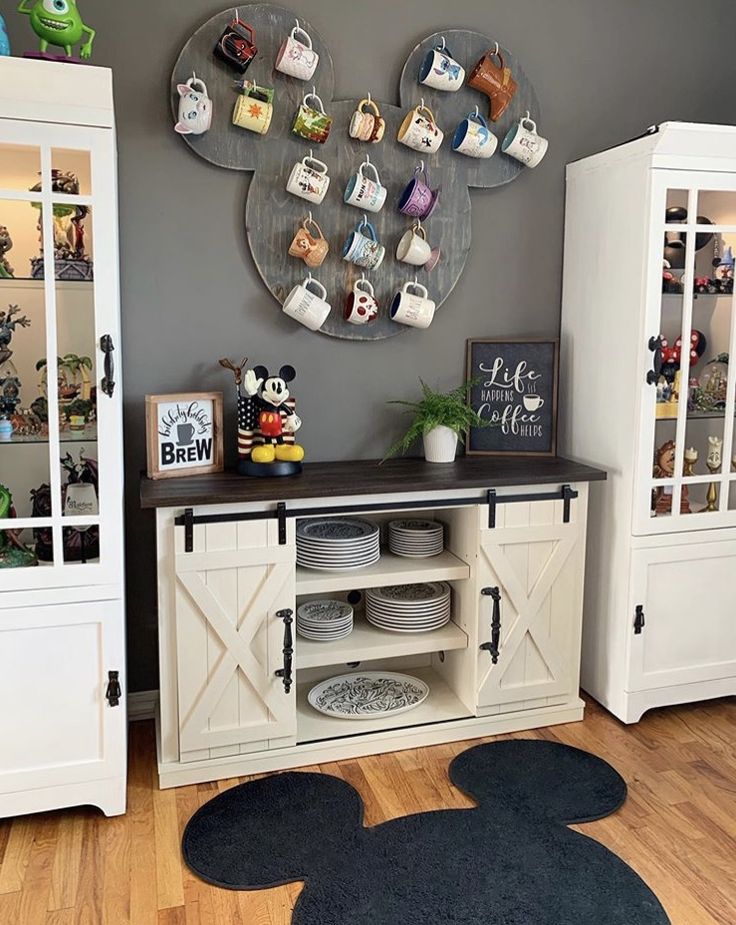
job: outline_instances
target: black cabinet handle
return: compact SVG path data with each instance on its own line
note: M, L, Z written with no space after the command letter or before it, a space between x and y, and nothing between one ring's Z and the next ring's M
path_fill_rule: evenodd
M115 386L114 377L114 362L112 354L115 349L111 335L107 334L100 337L100 348L104 354L104 376L101 383L101 388L104 394L112 398Z
M111 707L116 707L120 704L120 699L122 695L121 686L119 682L119 671L115 670L110 670L108 673L108 682L106 690L105 697Z
M637 605L635 609L634 632L635 635L640 635L642 632L646 622L645 618L643 605Z
M501 626L500 603L501 594L499 587L488 587L481 590L482 595L491 597L493 602L491 625L491 640L481 644L479 648L488 651L491 656L492 664L497 664L499 656L500 634Z
M277 616L283 620L284 626L283 655L283 668L276 671L276 676L282 678L285 691L288 695L292 685L293 640L291 627L293 622L293 611L289 609L285 609L277 612Z
M648 370L646 376L646 382L651 385L656 385L660 377L663 363L662 354L663 339L661 335L649 338L648 349L654 354L653 359L652 369Z

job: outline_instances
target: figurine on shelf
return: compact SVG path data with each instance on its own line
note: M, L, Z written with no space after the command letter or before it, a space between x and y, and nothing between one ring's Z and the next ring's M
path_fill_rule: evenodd
M16 327L29 327L31 323L29 319L24 315L19 317L15 317L20 310L18 305L10 305L7 311L0 311L0 365L10 360L13 352L9 347L9 345L15 332Z
M7 252L11 250L13 246L13 242L9 232L6 226L0 224L0 278L14 278L14 273L13 268L10 264L6 256Z
M85 35L89 37L80 47L80 56L84 61L91 57L93 43L96 35L95 30L84 23L74 0L20 0L17 12L29 15L31 27L40 40L39 53L27 53L26 57L48 58L52 60L78 60L72 57L73 46L79 44ZM48 55L47 50L49 45L63 49L66 55Z
M304 449L295 442L295 433L301 426L301 420L295 412L295 401L289 392L288 385L297 376L294 368L288 365L282 366L277 376L271 376L265 366L257 366L242 373L248 360L244 358L237 367L224 357L219 363L233 372L237 390L238 410L238 471L242 474L254 476L288 476L301 472Z
M30 327L30 321L25 315L17 316L20 310L17 305L10 305L7 311L0 311L0 417L4 420L10 420L15 413L20 401L20 394L21 382L16 368L11 359L13 352L9 345L17 327Z
M713 260L716 265L714 275L716 280L721 281L729 280L733 281L734 277L734 257L732 247L729 245L717 261Z
M98 468L97 461L85 456L85 449L81 447L78 460L74 460L69 452L60 461L60 465L67 475L66 481L62 485L62 508L66 514L79 514L79 507L71 505L71 499L80 492L79 486L89 486L88 493L94 499L90 515L97 513L98 480ZM73 527L64 527L62 535L64 562L83 562L99 557L99 526L91 526L87 528ZM51 517L51 488L46 482L31 491L32 509L32 517ZM42 561L53 561L53 544L52 529L48 527L34 528L34 537L38 558Z
M53 225L55 268L56 280L89 281L93 280L93 265L86 253L84 223L89 213L89 207L80 204L55 203L53 207ZM80 194L80 182L74 173L52 169L52 193L75 196ZM39 211L38 228L42 255L31 259L31 276L35 279L44 279L43 233L42 228L43 218L41 204L31 203ZM31 192L41 192L41 181L31 188Z
M722 463L722 457L723 439L716 436L708 436L708 451L706 459L706 465L710 473L714 475L720 471ZM716 482L711 482L708 487L706 498L707 505L705 511L712 512L717 511L717 504L718 494Z
M9 530L2 530L0 534L0 569L35 566L39 565L35 552L21 541L19 531ZM12 494L6 486L0 484L0 520L14 518L16 514L12 501Z
M722 353L707 362L699 378L691 380L689 411L697 413L716 413L724 411L726 403L729 353Z
M690 477L695 476L695 466L697 463L699 456L698 450L693 447L687 447L684 452L684 460L683 477Z
M674 479L675 457L676 449L674 440L669 440L656 450L654 460L653 477L658 480L670 480ZM653 491L653 510L656 515L667 515L672 513L672 495L673 489L671 485L656 486ZM687 489L683 485L680 501L680 514L691 514Z

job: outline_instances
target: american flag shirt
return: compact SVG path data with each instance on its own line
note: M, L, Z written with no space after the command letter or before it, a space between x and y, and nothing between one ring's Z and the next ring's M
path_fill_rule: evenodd
M273 410L273 407L256 396L250 396L238 394L238 458L249 458L251 451L255 445L263 444L264 438L258 427L259 417L262 409ZM295 442L295 435L284 428L284 422L289 415L281 407L279 411L282 419L283 443L293 445ZM294 398L290 398L284 404L294 413L296 402Z

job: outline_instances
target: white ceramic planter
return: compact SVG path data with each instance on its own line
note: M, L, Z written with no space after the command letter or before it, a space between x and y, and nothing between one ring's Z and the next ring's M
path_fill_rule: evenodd
M456 452L458 437L457 433L449 427L439 426L424 432L423 438L425 461L436 463L449 463L454 461Z

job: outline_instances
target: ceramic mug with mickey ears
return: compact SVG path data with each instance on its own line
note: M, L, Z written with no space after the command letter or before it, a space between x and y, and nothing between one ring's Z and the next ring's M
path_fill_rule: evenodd
M330 182L327 165L310 154L295 164L292 170L286 187L287 191L294 195L316 204L320 204L326 195Z
M430 153L436 152L442 144L444 134L436 124L432 111L422 102L408 113L401 124L398 134L398 141L415 150Z
M290 35L285 38L278 53L275 65L276 70L301 80L311 80L316 70L319 60L319 54L313 49L311 37L296 19L296 25L291 31ZM298 40L297 36L301 37L303 41Z
M323 144L327 141L332 124L332 117L325 112L323 103L318 95L314 91L304 95L302 103L299 108L291 131L298 136L313 143ZM309 104L314 102L314 106Z
M243 81L241 94L237 98L233 112L232 120L233 124L247 130L264 135L268 132L273 114L273 101L274 93L273 89L268 89L257 86L254 82Z
M352 290L347 297L344 313L344 319L350 324L361 325L369 323L377 317L379 309L372 284L363 276L354 283Z
M208 95L206 84L194 74L185 83L176 85L179 95L178 120L175 126L176 133L201 135L210 129L212 117L212 103Z

